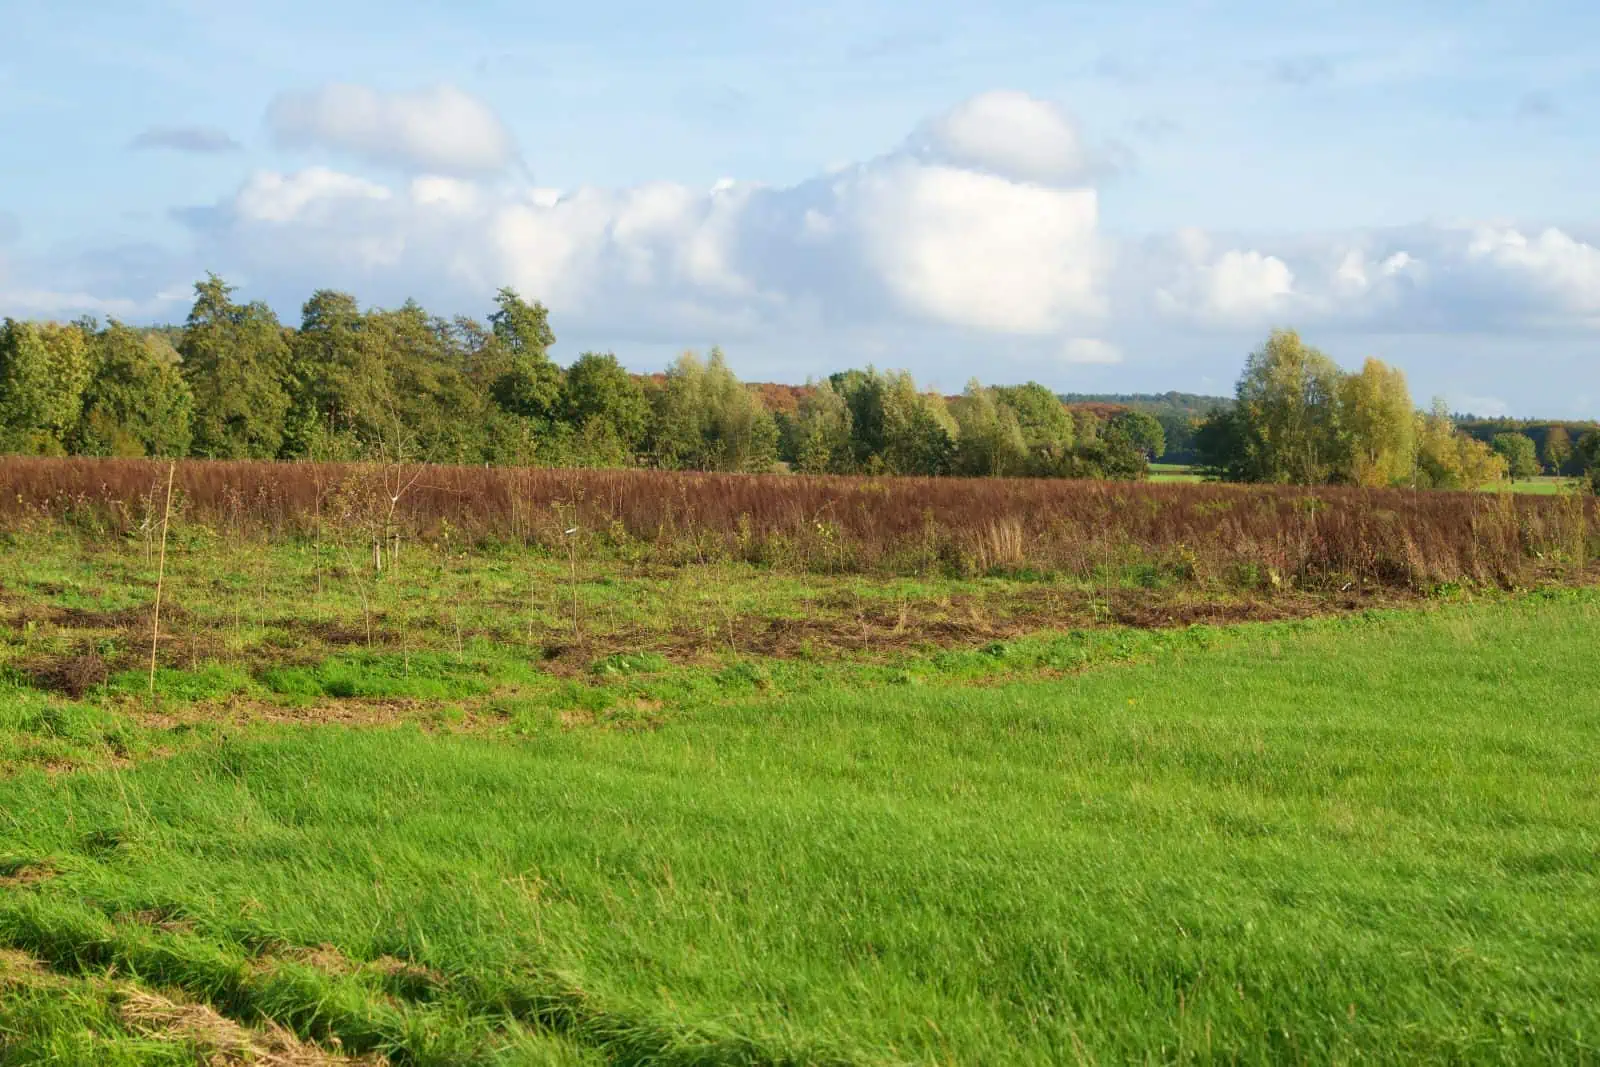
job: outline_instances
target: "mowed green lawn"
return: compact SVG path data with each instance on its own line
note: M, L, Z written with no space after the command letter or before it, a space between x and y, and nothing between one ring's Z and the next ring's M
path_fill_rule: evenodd
M955 1063L1296 1062L1582 1063L1600 1056L1600 599L1582 591L1377 617L1240 628L1205 648L1172 650L1138 663L994 686L841 689L666 707L656 728L634 731L565 724L478 734L324 725L248 729L117 770L0 775L0 943L48 964L47 978L0 984L0 1063L195 1062L189 1047L133 1034L115 1008L120 983L187 994L246 1022L266 1015L355 1052L380 1049L401 1063Z
M1199 482L1204 480L1194 467L1188 465L1164 463L1150 463L1148 477L1151 482L1164 483Z
M1581 490L1581 480L1567 477L1540 476L1512 481L1497 482L1483 487L1483 491L1543 495L1557 495ZM1205 480L1195 467L1178 464L1150 463L1148 480L1157 483L1200 482Z
M1485 487L1486 491L1512 492L1521 494L1554 495L1582 491L1582 482L1578 479L1567 477L1541 476L1497 483Z

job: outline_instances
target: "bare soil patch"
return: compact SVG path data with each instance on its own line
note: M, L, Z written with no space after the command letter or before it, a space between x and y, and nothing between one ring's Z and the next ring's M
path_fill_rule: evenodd
M57 876L58 872L48 864L23 864L14 868L8 873L0 874L0 889L17 889L41 883Z

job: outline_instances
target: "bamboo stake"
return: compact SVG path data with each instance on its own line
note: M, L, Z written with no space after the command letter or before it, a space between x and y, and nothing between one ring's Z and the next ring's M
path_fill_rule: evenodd
M164 567L172 494L172 490L176 464L173 460L169 465L165 504L163 516L157 587L153 615L152 641L149 674L149 695L154 699L154 689L159 631L159 618L164 578Z

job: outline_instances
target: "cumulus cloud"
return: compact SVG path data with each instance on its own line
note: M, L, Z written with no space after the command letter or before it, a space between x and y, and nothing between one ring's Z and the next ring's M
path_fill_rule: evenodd
M1564 313L1590 319L1600 319L1600 247L1580 241L1559 229L1548 228L1532 238L1515 229L1482 228L1476 231L1467 247L1467 258L1470 263L1489 267L1521 289L1523 295L1557 313Z
M457 296L509 283L544 300L564 316L669 332L689 324L750 331L800 324L860 327L908 322L1001 334L1048 337L1104 315L1099 281L1104 258L1095 189L1060 184L1077 164L1060 144L1039 146L1027 138L1063 132L1047 107L1010 131L1017 143L993 131L980 140L958 114L942 144L941 159L912 146L794 187L772 188L725 179L707 190L660 182L615 191L588 187L559 192L429 173L390 186L324 167L254 174L232 197L186 216L215 260L235 259L255 276L290 280L315 262L320 278L370 293L392 294L400 289ZM1052 185L1003 175L1002 171L1057 176ZM961 153L992 165L948 162Z
M781 188L729 179L704 188L659 181L626 188L540 189L498 171L513 151L496 119L464 96L480 119L433 141L428 108L409 109L410 97L338 90L274 105L274 120L315 144L401 164L402 173L377 180L325 165L254 172L228 195L184 213L195 243L179 257L132 260L119 283L96 266L64 271L13 264L12 276L41 288L0 288L0 313L171 314L172 280L215 269L289 313L317 286L336 286L383 305L415 296L442 312L481 310L497 286L509 284L552 307L561 334L618 346L725 343L748 351L786 352L758 372L793 378L869 359L963 381L980 351L985 380L1059 376L1060 385L1114 363L1149 386L1172 387L1172 369L1247 351L1271 325L1295 325L1336 351L1338 337L1388 339L1353 351L1391 356L1424 342L1450 350L1441 367L1487 361L1495 339L1538 328L1550 351L1581 353L1600 324L1600 247L1592 233L1500 225L1433 225L1318 234L1238 234L1187 229L1135 238L1101 232L1099 194L1076 126L1054 106L1013 93L987 94L932 120L887 154ZM1488 374L1449 384L1485 394L1500 388Z
M929 159L961 168L988 172L1012 180L1051 183L1071 182L1084 178L1090 169L1090 159L1075 121L1057 106L1021 92L998 90L975 96L928 123L910 141L913 151Z
M904 309L929 318L1006 333L1050 333L1077 317L1101 312L1097 283L1100 261L1096 232L1097 200L1092 189L1056 189L1012 182L993 175L901 160L870 169L842 190L841 203L867 262Z
M224 130L211 126L152 126L142 131L130 140L128 147L134 150L166 150L198 154L214 154L238 151L242 146Z
M310 91L283 93L268 108L267 123L277 145L290 148L331 150L378 164L411 170L456 175L482 174L504 170L518 159L514 139L496 114L479 99L453 86L438 85L412 92L386 93L360 85L329 84Z
M1166 314L1223 324L1243 324L1269 318L1283 310L1295 295L1295 275L1284 259L1252 249L1229 249L1213 255L1210 238L1196 230L1181 231L1160 255L1171 277L1154 291L1156 306Z

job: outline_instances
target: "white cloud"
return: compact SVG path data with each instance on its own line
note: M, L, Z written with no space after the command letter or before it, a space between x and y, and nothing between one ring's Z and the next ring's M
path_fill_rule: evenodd
M0 269L0 315L22 318L64 320L87 314L130 320L169 314L191 295L191 290L169 287L149 298L102 296L80 290L65 290L45 288L5 288L6 274Z
M319 284L337 284L387 300L403 290L469 296L465 289L510 284L545 301L559 314L601 324L627 319L629 329L671 331L685 322L724 322L749 330L824 318L843 325L921 323L1020 335L1047 335L1098 318L1105 308L1098 286L1103 255L1096 229L1097 193L1024 183L895 154L813 183L777 189L723 180L706 190L661 181L616 191L583 187L566 193L426 175L394 188L322 167L256 174L230 199L193 217L214 261L236 260L253 276L287 279L316 267Z
M1550 227L1531 239L1515 229L1483 228L1475 233L1467 249L1468 261L1492 265L1505 275L1515 279L1528 289L1553 301L1558 308L1581 316L1600 316L1600 247L1580 241L1558 229Z
M251 177L235 198L233 204L240 216L254 222L273 223L320 221L329 213L338 211L348 202L354 200L388 200L392 194L386 187L367 180L321 167L313 167L292 175L283 175L273 172L259 172Z
M1178 234L1176 241L1181 258L1171 280L1156 291L1157 306L1171 315L1224 324L1244 324L1269 318L1282 312L1295 292L1293 271L1283 259L1254 250L1229 249L1214 259L1209 257L1209 243L1202 234L1191 231Z
M1123 362L1123 353L1114 345L1098 338L1072 338L1067 341L1062 349L1062 358L1065 362L1073 364L1097 364L1108 365Z
M410 170L460 175L503 171L517 159L517 150L509 131L489 107L472 95L446 84L411 92L384 93L365 86L335 83L309 91L282 94L268 107L267 122L276 142L283 147L339 151L371 162Z
M973 97L926 124L911 140L912 151L938 162L970 170L987 171L1012 180L1050 183L1073 182L1086 176L1090 163L1075 122L1059 107L1021 92L996 90Z
M1418 395L1455 388L1513 398L1487 369L1502 340L1534 329L1578 386L1600 316L1600 247L1589 232L1462 224L1316 234L1209 233L1194 227L1140 238L1108 236L1099 229L1100 200L1074 126L1054 107L1016 94L988 94L933 120L891 153L783 188L723 178L708 188L658 181L620 189L535 187L494 169L512 157L509 138L481 105L457 93L492 136L434 140L410 98L351 88L274 106L276 121L300 117L306 142L406 164L403 173L378 181L324 165L253 174L213 206L182 211L196 244L184 253L79 256L12 264L12 290L0 275L0 314L102 313L174 318L188 292L171 293L170 281L215 269L289 315L319 285L349 289L365 302L391 305L413 295L440 312L481 311L498 286L509 284L551 306L559 334L613 346L725 343L743 353L783 351L760 373L791 378L873 360L959 381L974 372L996 381L1062 373L1067 365L1114 364L1140 386L1194 387L1204 369L1223 382L1270 325L1293 325L1344 359L1375 352L1406 367L1413 345L1436 345L1437 379L1417 379Z
M840 193L866 259L904 308L927 318L1006 333L1050 333L1075 317L1097 315L1102 309L1096 290L1101 258L1096 235L1097 201L1093 189L1055 189L1011 182L992 175L897 160L870 170Z

